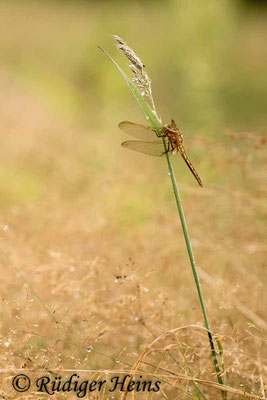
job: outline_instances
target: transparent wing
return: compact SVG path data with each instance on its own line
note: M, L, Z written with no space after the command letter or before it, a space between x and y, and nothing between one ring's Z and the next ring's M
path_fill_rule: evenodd
M150 140L151 141L157 140L158 137L155 131L150 127L135 123L127 121L123 121L118 125L121 130L129 135L134 137L138 139Z
M158 157L162 156L165 152L164 146L160 138L160 141L155 142L135 141L126 141L120 144L123 146L123 147L152 156L158 156Z

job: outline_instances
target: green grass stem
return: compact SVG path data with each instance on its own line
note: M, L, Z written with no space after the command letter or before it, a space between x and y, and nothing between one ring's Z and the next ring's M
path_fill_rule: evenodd
M212 334L210 328L207 312L205 305L198 273L194 257L193 249L191 243L184 213L172 164L167 149L166 139L163 136L162 140L163 140L168 167L176 203L183 232L188 254L197 290L205 325L209 340L214 367L219 384L224 385L224 383L221 375L223 371L220 367L217 357ZM144 97L140 93L138 88L108 53L100 47L98 46L115 65L125 80L141 109L144 113L146 119L155 130L160 137L162 130L162 124L158 116L154 107L154 101L151 100L153 105L154 110L151 109ZM222 398L227 399L227 393L222 390ZM222 348L220 343L216 338L216 341L221 353Z

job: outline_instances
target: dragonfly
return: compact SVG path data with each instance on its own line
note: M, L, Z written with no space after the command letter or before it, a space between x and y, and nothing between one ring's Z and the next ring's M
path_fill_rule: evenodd
M172 154L180 153L180 154L184 160L200 186L203 186L202 181L192 164L188 158L183 143L183 135L177 126L174 120L172 119L170 124L165 124L162 128L161 136L158 136L156 132L152 127L146 126L128 121L123 121L118 125L121 130L131 136L142 140L134 140L124 141L121 145L126 148L152 156L162 156L167 153ZM167 151L165 148L162 137L166 138L166 143Z

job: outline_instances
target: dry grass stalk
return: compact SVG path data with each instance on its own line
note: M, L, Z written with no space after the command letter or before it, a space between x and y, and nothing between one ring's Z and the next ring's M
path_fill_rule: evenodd
M169 336L174 336L177 340L176 334L184 330L191 329L198 329L202 331L206 329L202 327L194 325L187 325L170 330L163 333L150 343L143 352L139 356L130 372L131 376L128 380L129 383L133 379L134 375L142 370L141 364L154 368L156 372L150 374L152 376L157 374L157 377L164 377L165 382L177 389L177 380L187 382L191 382L221 391L221 384L206 379L196 378L190 375L183 374L162 366L159 364L154 364L145 360L150 354L162 353L169 353L170 350L175 347L180 348L179 342L177 345L168 345L164 347L154 347ZM260 382L262 390L262 396L237 389L227 385L224 385L224 389L227 393L240 396L242 398L265 400L264 391L264 385L262 377L262 371L261 369ZM121 397L121 400L126 400L128 392L124 392ZM168 375L162 375L159 371L165 372ZM175 378L175 383L171 382L171 378ZM181 386L179 390L183 390ZM190 395L190 392L186 393Z

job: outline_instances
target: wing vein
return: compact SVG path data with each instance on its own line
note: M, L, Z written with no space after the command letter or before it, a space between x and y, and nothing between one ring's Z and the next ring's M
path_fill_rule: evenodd
M131 150L143 153L151 156L155 156L159 157L163 155L165 153L165 149L163 144L162 141L155 142L141 141L126 141L120 144L122 145L122 146Z

